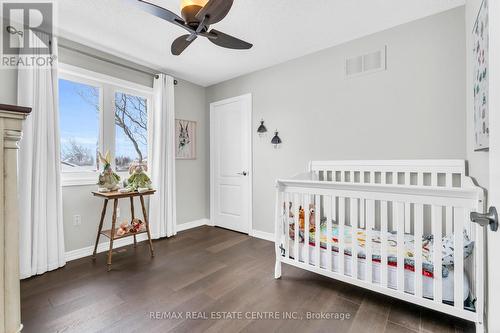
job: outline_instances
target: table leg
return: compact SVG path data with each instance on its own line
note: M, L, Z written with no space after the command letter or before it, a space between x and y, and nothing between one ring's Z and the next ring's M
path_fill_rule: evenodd
M108 254L108 261L107 263L109 272L111 270L112 258L113 242L115 235L115 230L117 213L118 199L114 199L113 209L112 222L110 238L110 246Z
M102 209L100 221L97 234L95 245L92 257L93 260L97 259L96 258L97 249L100 237L101 231L102 231L103 223L105 217L108 201L106 198L104 201L103 209Z
M130 197L131 216L132 222L135 218L134 207L133 197ZM134 233L133 237L134 241L134 248L138 247L137 246L136 236Z
M141 205L144 219L145 225L146 223L146 228L149 242L151 257L154 257L154 251L152 242L151 237L150 229L148 219L143 197L141 194L140 199Z

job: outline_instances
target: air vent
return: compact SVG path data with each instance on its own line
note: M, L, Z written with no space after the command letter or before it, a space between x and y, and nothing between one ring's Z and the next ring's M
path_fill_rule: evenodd
M376 51L352 57L346 58L345 68L346 70L346 77L349 78L380 71L386 70L387 66L386 55L386 46Z
M358 56L352 58L346 59L346 73L347 77L359 74L363 72L363 58L362 56Z

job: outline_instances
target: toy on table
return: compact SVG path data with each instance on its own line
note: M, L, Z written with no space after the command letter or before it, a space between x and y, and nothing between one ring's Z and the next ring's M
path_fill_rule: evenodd
M134 218L131 223L125 222L121 223L119 228L117 229L116 234L118 236L123 236L129 233L137 233L145 230L145 224L142 220L135 218Z
M98 192L107 192L114 191L119 189L119 184L120 178L112 169L111 164L111 160L109 150L104 157L99 151L99 158L104 167L102 172L100 174L98 180Z
M120 192L125 193L134 192L132 191L144 192L152 189L152 184L150 179L146 173L147 169L147 165L142 162L133 162L129 168L129 172L130 176L128 179L126 188L120 190Z
M131 227L129 230L129 232L133 233L137 233L142 231L145 230L145 225L143 221L139 219L135 218L132 220Z
M116 233L118 236L122 236L126 234L128 232L129 228L129 226L127 222L122 222L124 223L121 223L119 228Z

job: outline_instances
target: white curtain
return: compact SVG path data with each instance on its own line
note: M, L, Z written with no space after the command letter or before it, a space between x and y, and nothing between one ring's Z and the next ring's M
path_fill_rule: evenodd
M44 67L24 67L18 69L18 105L32 107L32 112L24 124L23 137L20 144L19 167L20 246L20 268L21 278L25 278L61 267L65 264L65 255L62 210L62 199L60 173L60 139L59 128L57 60L52 66ZM53 54L57 56L57 41L55 37L52 41ZM41 43L39 39L34 39L35 44Z
M151 177L153 186L157 191L154 195L150 197L149 212L149 220L153 239L176 235L176 190L175 177L175 135L174 78L164 74L159 74L158 78L154 80L154 100L152 114L150 117L149 137L150 141L150 150L149 154L150 158Z

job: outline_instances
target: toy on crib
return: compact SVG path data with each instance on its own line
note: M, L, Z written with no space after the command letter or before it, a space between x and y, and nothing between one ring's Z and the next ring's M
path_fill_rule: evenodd
M113 191L119 189L119 184L120 178L113 170L112 171L109 150L104 157L99 151L99 158L102 163L104 167L103 170L99 176L98 181L98 192L108 192Z
M305 212L302 206L299 206L299 230L304 230L305 222Z
M315 230L315 213L314 204L310 204L309 207L309 231L312 232ZM299 228L304 231L305 225L305 211L303 207L299 205Z
M130 177L128 178L127 185L124 189L120 190L120 192L125 193L134 192L132 191L144 192L152 189L152 184L150 179L145 172L147 169L147 165L142 162L132 162L129 168Z
M309 207L309 220L310 232L314 231L315 229L315 211L314 204L310 204Z
M290 218L294 218L294 215L292 209L292 202L289 202L288 213L288 217ZM283 211L285 215L286 212L286 202L283 202Z

